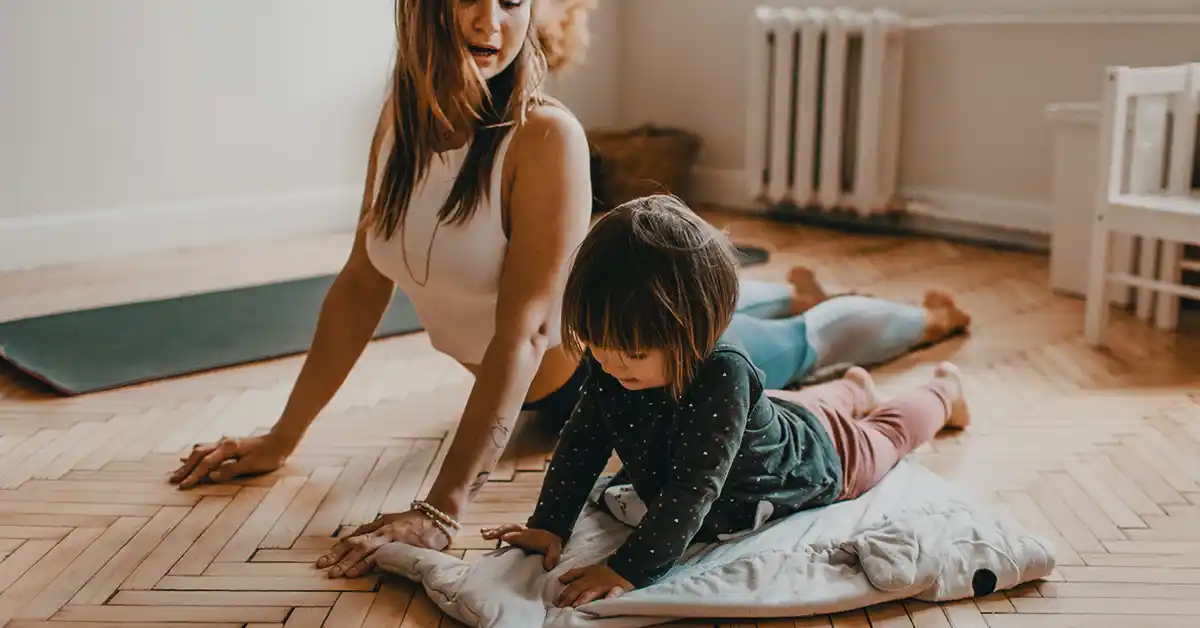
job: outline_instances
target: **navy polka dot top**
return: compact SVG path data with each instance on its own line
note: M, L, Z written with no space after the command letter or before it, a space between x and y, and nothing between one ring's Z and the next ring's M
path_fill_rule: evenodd
M692 541L714 542L717 535L751 529L758 503L765 500L775 506L772 520L803 509L832 503L842 488L841 462L825 429L811 413L800 406L764 395L762 375L739 346L723 342L698 368L686 394L676 402L665 388L630 392L588 355L591 373L583 386L582 396L562 432L534 512L526 525L555 533L565 541L614 450L624 465L614 483L631 484L649 510L638 527L606 564L637 587L647 586L668 572Z

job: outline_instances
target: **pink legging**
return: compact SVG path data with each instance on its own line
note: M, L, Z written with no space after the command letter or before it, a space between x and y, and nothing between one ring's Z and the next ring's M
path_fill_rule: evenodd
M939 381L933 382L907 392L895 399L882 403L872 412L867 411L868 400L862 388L843 379L793 391L769 391L770 396L782 398L807 408L815 414L828 431L842 460L845 487L838 501L856 498L880 482L901 459L914 449L928 441L943 428L951 413L951 404Z

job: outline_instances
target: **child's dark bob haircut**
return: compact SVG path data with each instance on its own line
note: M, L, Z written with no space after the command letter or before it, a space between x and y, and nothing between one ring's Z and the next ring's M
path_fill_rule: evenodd
M562 317L564 344L578 356L589 346L634 355L651 349L666 352L668 386L675 399L682 398L699 362L708 357L731 322L739 295L736 251L727 238L674 196L654 195L629 201L600 217L581 244L566 284Z

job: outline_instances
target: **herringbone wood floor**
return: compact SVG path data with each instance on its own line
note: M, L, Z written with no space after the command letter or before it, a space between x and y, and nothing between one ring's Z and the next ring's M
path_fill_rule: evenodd
M267 477L180 493L164 477L193 442L252 432L273 423L301 363L293 358L71 399L49 397L8 370L0 370L0 614L12 626L270 626L453 626L416 587L392 577L328 580L310 565L335 535L386 511L401 509L430 481L470 385L467 376L418 334L374 343L285 470ZM967 433L941 439L915 454L938 472L963 483L1058 543L1060 566L1051 581L952 605L890 604L828 618L757 622L757 626L1152 627L1200 626L1200 338L1162 334L1118 314L1112 353L1095 352L1081 342L1082 302L1049 291L1046 257L920 239L850 236L710 215L731 228L736 241L762 244L773 252L770 264L747 269L746 276L781 280L791 264L810 264L832 285L912 301L930 286L953 290L975 317L974 333L874 370L885 391L926 376L936 361L949 357L964 367L976 422ZM125 261L0 274L0 319L334 271L343 259L350 240L341 236L315 238L259 249L245 247L145 256ZM485 547L474 531L482 525L522 520L535 499L545 459L545 448L523 441L479 498L453 551L476 555Z

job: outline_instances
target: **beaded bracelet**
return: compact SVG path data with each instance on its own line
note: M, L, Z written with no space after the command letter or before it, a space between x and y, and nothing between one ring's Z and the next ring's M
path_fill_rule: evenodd
M447 537L447 547L454 542L454 536L446 525L438 519L430 517L432 523Z
M416 500L410 504L413 509L421 512L436 522L444 526L448 526L456 530L461 529L461 525L456 520L424 501Z
M414 501L411 506L415 511L419 512L431 521L447 538L447 545L453 544L454 536L450 529L451 524L456 531L461 526L455 521L426 503L422 502Z

